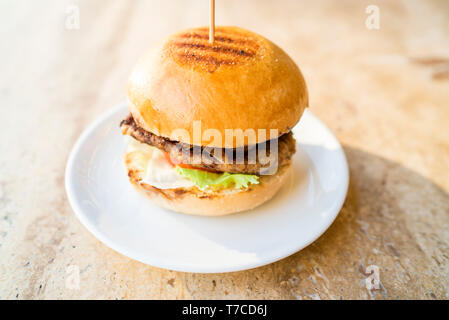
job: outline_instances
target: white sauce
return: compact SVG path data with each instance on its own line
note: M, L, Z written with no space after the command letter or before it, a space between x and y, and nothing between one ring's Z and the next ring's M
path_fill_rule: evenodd
M163 152L158 149L139 142L131 137L127 137L128 147L127 151L137 151L144 152L150 155L150 159L148 162L144 176L140 183L144 183L155 187L161 189L189 188L194 186L194 183L190 180L178 174L173 166L166 159Z

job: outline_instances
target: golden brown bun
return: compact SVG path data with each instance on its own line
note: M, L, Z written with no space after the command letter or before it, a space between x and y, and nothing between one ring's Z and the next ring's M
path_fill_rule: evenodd
M282 166L275 175L265 176L261 176L258 185L252 185L245 191L233 192L225 191L210 193L203 192L195 187L190 188L166 189L159 189L144 183L139 182L144 175L145 165L148 161L148 157L144 153L137 151L133 151L125 154L125 164L130 181L137 189L150 198L153 202L162 207L169 210L181 213L206 216L219 216L243 211L252 209L271 199L279 190L288 176L290 171L290 165Z
M269 131L266 137L260 136L256 140L243 142L229 141L225 144L225 129L267 129L277 129L280 135L289 131L299 120L308 104L308 93L304 79L297 65L282 49L263 37L252 32L236 27L217 27L214 45L208 43L208 28L190 29L173 35L143 56L133 70L128 83L128 98L131 112L139 126L155 134L190 144L232 148L250 143L262 142L269 138ZM201 120L201 130L216 129L221 133L223 140L214 142L194 138L193 125L194 120ZM189 133L190 138L171 135L175 129L182 129Z

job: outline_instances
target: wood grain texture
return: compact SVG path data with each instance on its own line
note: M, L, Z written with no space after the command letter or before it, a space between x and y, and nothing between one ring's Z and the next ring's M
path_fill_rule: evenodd
M166 271L133 261L104 246L79 223L68 204L64 188L64 169L68 154L77 137L90 122L124 98L128 74L143 51L168 35L185 28L208 24L208 3L204 1L86 1L21 1L0 2L1 40L0 45L0 116L3 121L0 137L0 299L87 298L125 299L142 298L165 299L169 298L334 299L449 299L449 76L449 3L445 1L376 1L380 9L380 30L367 30L365 25L367 1L330 0L312 1L216 1L216 25L236 25L258 32L279 45L300 65L309 87L311 110L333 130L345 147L351 171L349 195L337 220L319 240L297 254L267 266L243 272L207 275ZM380 267L381 290L368 291L363 284L369 264ZM73 2L79 6L80 30L68 30L65 25L67 7ZM80 268L80 290L66 289L67 268L71 264Z

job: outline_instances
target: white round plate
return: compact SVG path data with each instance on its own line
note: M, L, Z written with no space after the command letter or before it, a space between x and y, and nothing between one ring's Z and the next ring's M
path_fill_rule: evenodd
M214 273L244 270L268 264L288 256L307 246L319 237L333 222L342 206L347 192L349 176L347 162L341 145L325 125L308 110L293 131L297 142L297 151L293 158L293 172L289 180L272 200L253 210L222 217L205 217L185 215L165 210L155 205L143 195L137 192L129 182L122 159L125 148L125 143L118 124L129 113L126 104L121 104L96 121L83 133L74 146L67 163L65 182L69 201L75 213L88 230L109 247L129 257L147 264L167 269L188 272Z

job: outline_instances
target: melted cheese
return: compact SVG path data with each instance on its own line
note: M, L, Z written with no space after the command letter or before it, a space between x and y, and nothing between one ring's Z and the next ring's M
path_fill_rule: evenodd
M193 182L177 173L175 168L167 161L163 152L156 148L139 142L130 136L128 139L128 147L127 152L139 151L147 154L149 159L146 167L144 176L140 183L144 183L155 187L159 189L166 189L189 188L194 186Z

